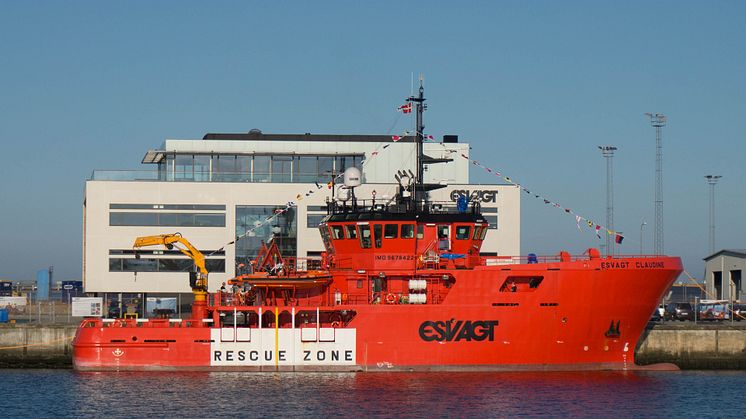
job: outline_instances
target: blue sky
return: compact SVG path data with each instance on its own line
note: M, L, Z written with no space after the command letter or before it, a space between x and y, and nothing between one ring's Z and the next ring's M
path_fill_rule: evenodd
M456 134L472 144L474 157L537 192L601 223L605 216L605 165L597 145L615 144L615 227L627 234L621 253L639 253L641 221L647 221L643 240L647 252L652 248L655 140L644 112L662 112L670 119L664 131L664 208L666 253L683 256L687 271L700 278L708 245L708 211L706 173L724 176L717 188L717 248L746 248L745 193L746 81L746 3L738 1L574 2L539 1L457 2L148 2L0 2L0 139L3 151L0 215L0 279L33 280L35 271L54 264L58 280L81 278L82 199L85 181L94 169L136 169L146 149L158 147L165 138L201 138L205 132L244 132L257 127L268 133L319 133L386 134L397 116L393 109L409 94L411 73L424 73L430 109L426 114L427 131L433 135ZM590 231L578 232L574 218L526 195L522 202L522 253L554 254L563 249L576 254L600 243ZM494 178L477 169L472 172L472 182L494 182ZM406 129L403 119L393 130Z

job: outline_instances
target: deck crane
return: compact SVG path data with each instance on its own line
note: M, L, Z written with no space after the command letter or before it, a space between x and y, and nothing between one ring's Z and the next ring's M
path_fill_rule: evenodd
M194 298L194 302L192 310L192 319L204 319L207 311L208 279L208 272L205 265L205 259L204 255L179 233L167 234L137 237L132 248L136 249L141 247L162 245L170 250L175 248L192 259L199 272L191 271L189 272L190 285Z

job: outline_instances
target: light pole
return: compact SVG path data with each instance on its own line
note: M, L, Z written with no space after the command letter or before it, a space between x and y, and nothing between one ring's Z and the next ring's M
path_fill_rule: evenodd
M606 229L614 232L613 211L613 160L614 152L618 148L614 146L608 145L606 146L598 146L602 153L602 155L606 160L607 165L606 172L607 181L606 190L607 211L606 214ZM611 234L606 234L605 246L607 255L611 254L613 256L616 250L611 245Z
M640 226L640 255L643 255L643 227L648 224L643 220Z
M707 175L703 177L705 177L706 181L710 187L709 190L709 250L710 254L713 254L715 249L715 206L714 202L715 190L715 186L718 181L722 176L718 175Z
M654 233L654 255L660 255L664 254L663 204L662 189L662 174L663 170L662 163L662 127L666 125L667 120L665 115L657 113L644 113L650 119L651 125L655 128L656 134L656 165L655 194L655 198L654 202L655 206Z

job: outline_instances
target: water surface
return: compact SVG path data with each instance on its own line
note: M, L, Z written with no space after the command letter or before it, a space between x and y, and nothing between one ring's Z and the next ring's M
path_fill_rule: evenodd
M480 373L204 373L82 373L69 370L0 370L0 388L4 389L0 402L0 411L6 417L72 416L81 417L171 417L256 416L264 417L335 416L351 417L363 415L419 417L425 416L498 417L521 415L584 416L646 416L651 417L694 416L741 417L746 405L746 372L686 372Z

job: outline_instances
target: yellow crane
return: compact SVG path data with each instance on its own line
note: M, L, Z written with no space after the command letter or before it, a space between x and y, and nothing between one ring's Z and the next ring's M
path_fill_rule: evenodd
M164 245L169 250L175 248L192 259L199 272L190 272L190 285L194 298L192 317L198 319L202 319L206 313L208 286L208 272L205 265L205 259L204 255L179 233L167 234L137 237L133 246L135 249L148 246Z

